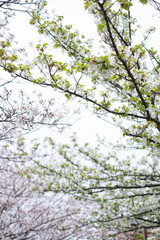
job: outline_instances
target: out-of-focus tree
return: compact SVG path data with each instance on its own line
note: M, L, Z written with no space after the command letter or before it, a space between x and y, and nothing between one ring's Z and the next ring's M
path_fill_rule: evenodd
M26 96L24 92L18 91L19 95L12 93L10 84L4 81L3 82L0 93L1 102L0 113L0 132L1 130L0 139L0 179L0 211L1 215L0 220L0 238L5 239L60 239L81 239L87 236L92 236L96 234L96 229L82 221L84 215L89 213L89 208L82 202L77 201L72 197L65 197L62 193L57 196L53 193L43 193L39 191L41 184L39 180L39 174L31 174L26 171L26 166L40 166L40 163L48 163L50 158L54 158L57 154L56 149L48 149L49 142L53 144L51 138L47 138L44 132L46 128L56 128L61 131L66 126L65 119L68 109L64 106L57 105L53 99L46 100L42 97L42 93L38 94L34 92L33 97ZM45 181L45 169L41 176ZM5 83L5 88L2 87ZM48 182L46 181L47 187Z
M22 162L27 162L28 165L33 164L35 159L43 157L43 161L46 157L44 153L43 155L38 154L34 155L36 151L36 145L32 150L32 155L28 156L24 151L24 139L20 139L17 144L17 148L14 147L12 151L9 145L5 146L5 150L0 158L1 167L0 168L0 177L1 175L0 187L0 239L18 239L16 240L24 239L54 239L58 240L63 239L85 239L86 236L93 236L92 240L96 235L96 231L91 225L85 224L82 220L86 212L89 213L89 208L82 202L77 201L72 197L67 198L63 196L63 194L56 195L53 193L47 193L41 194L35 190L40 186L36 183L37 179L37 176L25 174Z
M72 208L72 210L68 207L69 205L66 200L64 202L62 196L56 197L53 194L40 196L37 192L33 191L34 183L32 182L32 178L28 179L18 173L17 174L17 169L11 161L10 163L6 157L0 159L1 164L0 171L1 181L0 185L1 189L0 194L0 235L1 239L62 239L68 236L68 238L74 235L73 222L76 222L75 217L77 210L76 206ZM73 205L75 203L70 199ZM17 162L17 157L14 158ZM13 155L11 159L13 161Z

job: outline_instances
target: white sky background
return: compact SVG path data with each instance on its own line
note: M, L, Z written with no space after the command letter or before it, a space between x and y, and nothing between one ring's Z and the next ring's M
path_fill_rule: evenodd
M55 9L55 13L58 15L63 15L65 24L73 24L73 28L79 30L80 34L84 34L89 38L97 39L96 27L93 20L92 16L87 13L83 8L82 0L49 0L49 5L50 9ZM97 132L101 137L105 137L107 141L110 140L114 141L114 140L119 138L119 130L115 127L108 123L98 119L86 110L82 112L80 120L76 121L71 131L74 131L78 133L78 136L82 142L88 141L91 143L95 143L95 136ZM32 42L36 43L38 36L34 31L34 27L29 26L27 19L24 14L19 14L11 24L11 29L14 33L19 42L22 46ZM137 7L133 10L135 15L139 20L142 26L142 30L139 29L138 38L138 42L142 37L142 31L150 26L159 26L160 22L160 18L154 16L156 13L151 6L143 6L137 3ZM160 39L159 35L154 35L149 43L157 48L158 38ZM98 45L94 44L95 48ZM70 134L70 131L67 133Z

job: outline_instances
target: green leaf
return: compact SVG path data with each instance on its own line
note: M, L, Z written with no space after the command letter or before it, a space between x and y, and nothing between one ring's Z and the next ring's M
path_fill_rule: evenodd
M141 234L137 234L137 232L134 236L136 239L141 240L145 240L145 239Z
M147 0L138 0L143 4L147 4Z

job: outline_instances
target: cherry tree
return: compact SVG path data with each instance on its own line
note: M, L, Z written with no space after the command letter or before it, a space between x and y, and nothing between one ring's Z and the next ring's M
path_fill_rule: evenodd
M76 201L73 197L65 198L62 193L57 195L51 192L42 194L36 190L40 187L37 181L37 175L27 174L24 170L22 163L33 164L40 158L46 159L46 154L37 154L35 145L32 151L32 155L24 154L24 139L22 139L17 143L18 147L12 150L10 146L4 146L5 150L0 158L1 165L0 170L1 179L0 186L1 189L0 194L0 235L1 239L68 239L84 239L87 235L92 236L97 233L94 228L88 224L85 225L82 220L84 215L89 212L90 209L82 202Z
M112 146L105 152L100 149L109 147L101 140L93 150L87 143L80 147L74 137L71 144L58 146L53 139L49 139L47 147L54 149L56 144L57 155L54 159L50 156L46 164L40 160L36 161L34 166L29 166L25 173L27 176L39 174L37 190L41 192L59 192L72 195L78 200L94 203L92 210L83 220L83 224L90 225L103 232L99 239L115 239L117 234L129 232L144 228L154 228L160 226L159 213L160 206L159 191L159 178L160 116L159 70L160 60L158 50L148 46L149 37L156 30L152 26L145 32L142 41L135 37L139 26L131 12L136 2L120 0L115 1L97 0L84 0L84 8L94 17L98 35L101 39L99 45L100 49L99 54L95 54L91 40L73 30L71 25L64 25L62 16L53 16L46 12L33 11L30 23L38 28L38 33L47 37L46 42L37 44L36 48L38 52L37 58L28 64L24 64L21 58L13 54L11 43L6 41L2 44L0 66L12 75L43 87L47 87L64 93L68 100L75 98L87 103L89 108L93 108L95 114L106 119L111 116L114 124L121 129L124 139L121 143ZM66 62L57 60L54 53L58 48L68 57ZM159 1L140 1L142 4L150 4L159 11ZM121 152L131 150L122 159ZM35 69L39 70L39 78L35 73ZM139 160L138 154L143 155ZM133 157L132 152L137 152ZM130 224L132 219L135 224Z
M64 194L55 195L53 192L49 193L45 193L41 191L37 191L40 187L39 175L35 174L30 174L26 169L26 167L38 165L43 162L47 163L49 158L56 156L56 150L48 149L48 141L52 142L51 138L47 139L45 135L40 133L49 128L56 128L61 131L65 124L65 111L69 111L66 107L61 109L59 104L58 109L54 99L45 100L41 92L40 94L34 93L34 101L22 91L18 91L19 95L15 95L8 89L10 85L4 85L8 88L1 87L2 91L0 92L1 104L0 114L1 130L0 140L1 144L0 149L0 164L1 162L0 173L1 178L0 187L0 210L1 214L0 221L0 237L3 239L46 239L50 238L55 239L79 239L87 235L92 236L96 231L91 225L85 224L81 219L89 210L83 202L78 202L72 197L64 197ZM41 177L45 176L45 170ZM46 181L46 186L50 183ZM42 136L41 138L36 136Z
M91 235L96 231L90 225L84 225L81 219L85 211L88 211L84 203L75 201L72 197L66 198L62 194L56 195L53 193L41 193L36 191L39 187L37 181L38 175L32 174L26 174L25 170L26 166L32 166L40 160L47 161L48 155L52 157L54 156L45 151L45 143L40 152L39 147L45 140L47 129L49 129L60 132L68 125L68 112L70 111L66 104L57 103L58 98L56 99L46 95L44 91L27 84L22 84L18 78L14 76L11 71L6 72L2 66L1 68L0 91L0 98L1 102L0 111L0 177L0 214L0 239L79 239L88 234ZM0 1L0 10L3 14L1 29L1 44L0 55L6 63L10 53L12 57L11 63L17 59L17 54L24 54L22 59L25 59L25 49L15 48L14 35L9 32L8 24L12 16L17 12L26 12L30 14L34 7L42 8L46 1ZM4 47L12 44L14 44L14 50L9 49L6 53ZM12 64L9 65L12 69Z
M50 238L55 239L62 239L71 237L73 232L71 225L76 214L76 208L71 210L69 208L66 200L64 204L62 196L56 197L52 193L48 196L45 195L41 196L36 192L33 191L34 184L31 179L27 179L19 174L17 173L17 169L13 166L13 162L9 162L7 159L3 158L1 161L1 167L0 171L1 175L1 182L0 205L0 213L1 211L0 223L1 227L0 231L0 235L1 239L46 239Z

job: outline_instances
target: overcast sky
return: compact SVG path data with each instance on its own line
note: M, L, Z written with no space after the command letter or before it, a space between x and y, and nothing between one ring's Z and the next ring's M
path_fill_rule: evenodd
M79 30L81 34L83 34L87 36L95 39L97 38L96 29L92 16L87 13L83 8L82 0L50 0L49 5L50 9L55 9L55 14L64 16L64 20L66 24L73 24L74 28ZM110 139L114 140L116 135L118 138L118 130L110 124L98 119L90 113L85 111L82 115L80 120L75 123L73 129L75 131L77 131L81 139L87 141L93 141L96 132L105 137L109 140ZM20 45L28 44L26 43L30 42L37 42L38 36L32 29L34 28L26 23L28 21L27 17L24 17L24 14L19 14L19 17L15 18L15 21L12 20L11 27L16 36L18 40ZM160 18L154 15L157 13L149 6L144 6L137 4L136 8L132 10L134 14L138 19L143 28L139 31L138 38L142 38L142 34L147 27L151 26L157 26L160 22ZM150 44L156 46L157 44L158 35L151 38ZM134 0L135 2L138 0Z
M94 22L93 17L84 10L83 5L83 1L79 0L51 0L50 3L51 8L54 8L56 14L64 16L64 21L68 24L73 24L74 28L79 30L81 34L84 34L92 38L97 38L97 34L96 29ZM85 113L84 117L79 121L77 121L75 125L75 129L79 130L80 129L85 129L78 132L87 139L93 139L93 135L95 134L95 129L101 135L109 139L115 140L116 136L118 136L118 129L114 127L108 123L101 121L103 120L98 120L90 114L88 115ZM132 10L135 17L137 17L142 27L140 28L137 36L139 42L139 38L143 39L143 34L146 29L151 26L159 26L160 22L160 18L156 15L157 13L152 7L139 4L139 1L135 0L133 1L136 2L136 7ZM157 47L157 39L160 39L159 35L155 35L151 38L150 45Z

